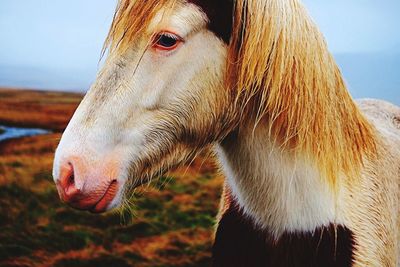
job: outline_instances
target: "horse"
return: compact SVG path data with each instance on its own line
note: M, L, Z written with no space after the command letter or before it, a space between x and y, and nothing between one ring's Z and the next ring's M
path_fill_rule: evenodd
M80 104L63 134L55 154L53 175L61 199L73 207L98 213L119 207L131 190L181 164L189 161L206 148L214 149L226 178L216 228L212 260L213 266L272 266L276 267L323 266L399 266L399 248L400 108L382 100L365 99L357 102L350 96L343 77L322 35L299 0L120 0L102 52L107 55L95 81Z

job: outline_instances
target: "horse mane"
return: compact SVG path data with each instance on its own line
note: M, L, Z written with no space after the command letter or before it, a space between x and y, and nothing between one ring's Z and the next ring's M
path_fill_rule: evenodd
M349 94L340 71L333 57L329 52L324 38L299 0L235 0L234 25L229 51L227 78L227 88L233 88L242 106L245 121L255 117L257 123L265 123L269 128L270 137L279 142L282 148L289 148L296 154L314 161L325 177L334 184L340 173L350 177L357 177L366 157L373 157L376 153L375 130L363 116Z

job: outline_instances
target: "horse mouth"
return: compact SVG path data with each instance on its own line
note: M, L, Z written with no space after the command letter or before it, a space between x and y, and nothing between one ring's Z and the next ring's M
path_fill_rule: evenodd
M112 202L115 197L118 190L118 184L116 180L113 180L108 187L101 198L97 201L97 203L90 208L89 211L93 213L102 213L106 211L108 206Z

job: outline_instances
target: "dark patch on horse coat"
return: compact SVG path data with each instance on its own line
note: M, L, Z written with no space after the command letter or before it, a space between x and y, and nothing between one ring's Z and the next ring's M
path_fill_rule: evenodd
M233 0L189 0L188 2L192 3L200 7L207 16L209 20L208 28L218 37L222 39L225 43L229 43L232 31L233 17L233 7L234 5Z
M332 225L325 227L318 228L314 232L293 234L286 233L278 241L272 241L272 236L265 231L257 230L250 218L246 217L236 204L231 203L230 206L222 216L217 231L215 241L213 248L213 267L348 267L352 266L354 240L352 232L347 228L343 226L336 226Z

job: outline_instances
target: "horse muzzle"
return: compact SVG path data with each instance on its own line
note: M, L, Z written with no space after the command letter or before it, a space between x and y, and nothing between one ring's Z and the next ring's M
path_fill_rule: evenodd
M95 213L101 213L107 211L118 192L120 186L117 180L115 179L86 179L83 183L78 181L74 167L73 162L68 162L61 166L60 176L56 182L56 186L61 200L72 207L81 210L86 210ZM96 184L92 181L98 182Z

